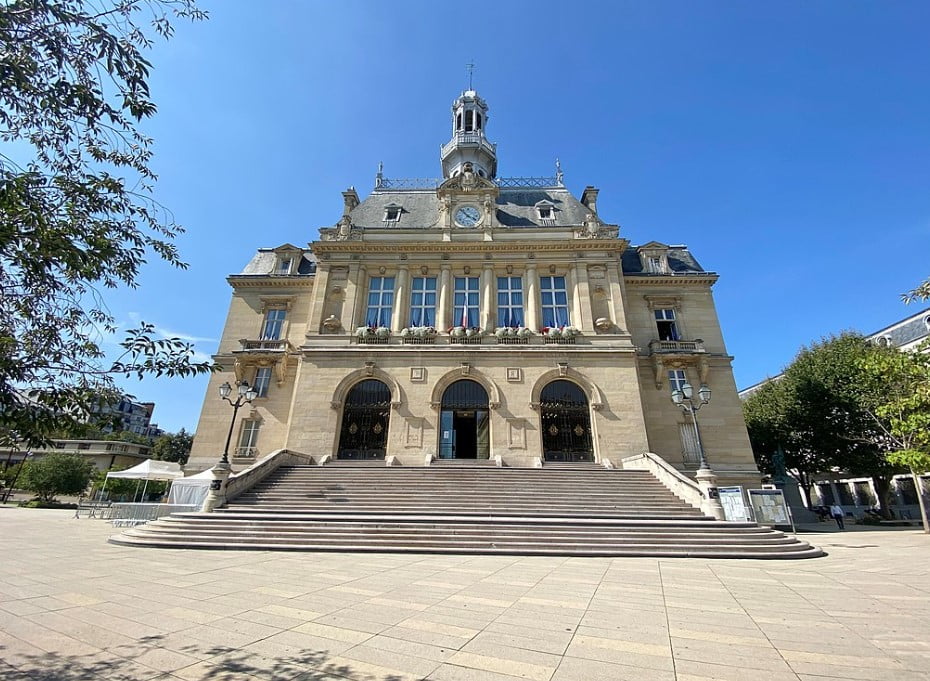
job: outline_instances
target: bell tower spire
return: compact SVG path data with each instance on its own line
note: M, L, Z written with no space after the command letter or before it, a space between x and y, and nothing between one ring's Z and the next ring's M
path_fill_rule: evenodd
M441 147L441 158L443 177L447 179L462 173L465 163L471 164L473 171L481 177L491 179L496 176L497 168L496 145L487 140L485 133L488 116L488 105L470 85L469 89L464 91L452 104L452 136L449 142Z

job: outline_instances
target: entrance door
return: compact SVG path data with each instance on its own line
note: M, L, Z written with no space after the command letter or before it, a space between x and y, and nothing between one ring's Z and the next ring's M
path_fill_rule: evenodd
M488 395L484 388L475 381L461 380L450 385L443 394L440 416L440 459L489 459L489 424Z
M383 459L385 455L390 413L390 392L387 386L379 380L367 379L355 385L349 393L344 407L337 459Z
M541 392L540 407L544 460L549 461L594 461L591 431L590 414L587 399L580 387L570 381L558 380L547 384Z

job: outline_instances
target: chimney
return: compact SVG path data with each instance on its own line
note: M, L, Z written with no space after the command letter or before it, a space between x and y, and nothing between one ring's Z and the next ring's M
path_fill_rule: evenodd
M585 187L581 199L581 203L591 210L591 212L597 214L597 210L596 203L599 190L591 185Z
M354 187L350 187L342 193L344 200L344 215L348 215L353 209L359 205L360 201L357 193Z

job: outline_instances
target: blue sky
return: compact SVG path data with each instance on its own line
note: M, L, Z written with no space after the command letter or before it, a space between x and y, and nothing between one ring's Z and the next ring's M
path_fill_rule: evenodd
M600 187L599 213L635 245L653 240L689 245L705 268L721 273L714 296L740 388L778 372L803 343L849 328L869 333L917 310L900 303L899 295L930 274L926 253L930 228L930 2L500 2L493 4L418 2L214 2L201 3L212 15L206 23L178 25L175 39L152 50L152 90L160 112L144 126L156 141L157 196L189 231L178 243L191 268L181 272L154 261L145 269L139 290L114 292L107 300L119 321L143 318L170 332L194 338L201 353L214 353L232 293L224 277L241 269L258 247L308 243L341 215L341 191L351 184L367 196L380 160L388 177L437 177L439 146L450 136L449 106L466 84L464 63L475 61L475 87L491 106L488 134L498 145L500 175L552 175L559 156L567 185L578 196L587 183ZM168 429L195 429L206 388L206 379L127 382L136 397L157 402L155 420Z

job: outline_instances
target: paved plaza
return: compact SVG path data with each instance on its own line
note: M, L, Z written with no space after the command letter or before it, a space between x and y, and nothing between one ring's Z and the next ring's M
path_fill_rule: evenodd
M691 559L574 558L156 550L118 547L105 542L115 530L101 520L72 518L73 512L3 508L0 513L3 552L0 566L0 677L5 680L152 679L170 680L297 679L304 681L517 681L702 681L861 679L871 681L930 681L930 538L914 529L826 531L804 537L829 552L828 558L781 562Z

